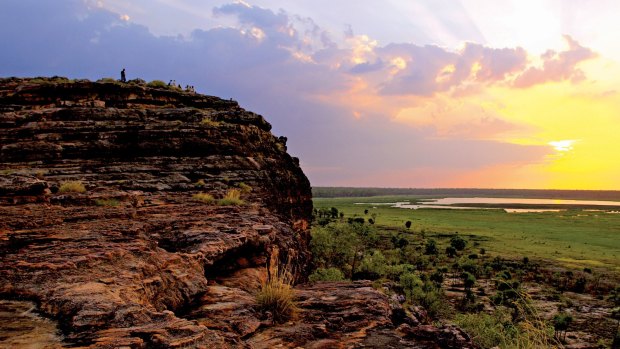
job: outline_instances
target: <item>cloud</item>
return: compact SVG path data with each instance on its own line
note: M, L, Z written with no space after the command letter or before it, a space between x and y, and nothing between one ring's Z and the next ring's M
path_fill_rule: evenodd
M490 140L494 134L516 128L496 114L485 114L470 105L459 106L460 99L449 102L454 91L471 86L505 84L516 74L527 70L527 53L521 48L491 48L471 42L456 52L434 45L394 44L381 45L370 37L351 33L340 42L310 19L239 2L216 7L212 12L217 16L233 17L237 26L195 30L186 37L155 36L146 27L121 19L121 15L97 6L87 6L81 1L42 2L33 0L4 0L0 6L0 40L3 44L3 53L0 57L0 75L60 75L97 79L107 76L116 76L122 67L127 68L128 78L171 80L195 86L200 92L238 100L246 108L264 114L273 125L275 134L287 134L291 151L302 159L314 185L354 183L355 178L377 178L389 171L410 171L416 168L433 168L456 177L460 171L509 163L536 162L553 150L548 146L541 147L523 146ZM575 43L570 50L548 58L563 61L562 66L583 60L589 50ZM404 123L395 117L403 110L412 110L412 118L423 122ZM429 114L415 114L427 111L436 113L436 120Z
M525 88L548 82L569 81L576 83L586 79L584 72L577 67L578 63L591 59L596 58L597 54L590 49L582 46L569 35L563 35L568 47L566 51L557 52L552 50L548 51L540 57L542 61L542 67L530 67L517 77L514 82L514 86L520 88Z

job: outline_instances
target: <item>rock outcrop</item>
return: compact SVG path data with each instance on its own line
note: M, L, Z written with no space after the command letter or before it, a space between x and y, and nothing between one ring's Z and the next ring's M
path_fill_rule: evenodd
M13 79L0 79L0 346L19 347L150 348L406 348L472 348L470 339L456 329L424 326L368 282L304 284L295 288L298 316L286 324L274 324L268 315L256 311L255 294L267 277L269 265L286 264L298 281L304 283L310 258L308 229L312 207L310 186L297 161L286 153L285 137L275 138L263 117L240 108L236 102L166 87L150 87L142 83L71 81L63 78ZM218 203L232 188L241 192L241 206Z
M57 79L5 79L0 81L0 293L4 299L30 300L39 304L39 312L58 320L67 342L84 346L107 347L182 347L190 344L198 346L243 346L238 335L211 329L185 317L189 306L211 292L209 286L221 277L245 272L244 283L259 283L273 249L299 271L304 271L308 260L308 223L312 207L309 182L299 167L298 161L287 154L285 144L270 133L271 126L260 116L240 108L236 102L165 88L151 88L138 84L98 83ZM193 199L195 193L208 193L219 199L231 188L243 189L243 206L222 206ZM66 182L80 182L86 191L82 193L60 190Z

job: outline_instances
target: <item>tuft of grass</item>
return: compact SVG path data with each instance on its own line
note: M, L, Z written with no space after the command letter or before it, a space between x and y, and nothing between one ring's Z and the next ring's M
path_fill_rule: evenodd
M222 123L214 120L209 117L206 117L201 120L201 124L208 126L211 126L216 127L220 125Z
M97 206L114 207L116 207L120 205L120 201L116 199L96 199L95 202Z
M206 185L206 181L205 183L204 179L200 179L194 184L199 187L204 187Z
M64 182L59 189L60 194L61 193L83 193L87 192L85 187L81 181L70 181L68 182Z
M251 192L253 188L252 187L248 185L243 182L239 182L237 186L241 191L242 193L246 193L246 194Z
M158 80L154 80L148 83L147 82L147 87L156 88L167 88L168 86L164 81Z
M259 311L265 313L269 312L275 323L282 323L287 321L294 317L298 310L294 300L295 294L292 286L293 280L293 275L289 268L285 267L281 269L276 265L270 269L270 276L267 281L262 284L260 289L256 296L256 301Z
M208 204L212 204L215 202L215 198L210 194L206 193L197 193L199 194L194 194L193 197L194 199L202 202Z
M109 77L105 77L107 78L102 78L96 81L98 83L117 83L117 80L113 78Z
M231 188L222 199L218 200L218 204L222 206L240 206L245 204L245 202L240 198L241 194L240 190L235 188Z

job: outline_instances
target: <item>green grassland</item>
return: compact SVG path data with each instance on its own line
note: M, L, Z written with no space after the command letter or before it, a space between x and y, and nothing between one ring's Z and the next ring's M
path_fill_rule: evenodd
M416 210L393 208L388 205L373 205L373 203L386 203L400 201L409 201L414 202L421 197L409 196L383 196L379 197L349 198L314 198L314 205L316 209L334 207L345 214L344 219L351 217L363 217L367 219L375 215L376 226L388 229L405 229L405 221L412 221L411 234L423 234L427 237L440 236L457 232L485 250L488 255L500 255L505 257L520 258L527 257L531 259L548 260L570 268L582 269L586 267L594 269L603 269L614 272L620 272L620 214L572 209L567 211L532 213L508 213L500 209L479 209L463 210L441 209L420 209ZM365 209L369 210L368 214L364 214Z

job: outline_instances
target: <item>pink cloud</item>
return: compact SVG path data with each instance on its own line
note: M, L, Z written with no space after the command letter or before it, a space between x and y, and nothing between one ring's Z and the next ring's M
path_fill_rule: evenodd
M568 45L568 50L559 52L551 50L540 56L543 62L542 67L530 67L517 77L514 82L514 86L520 88L525 88L544 83L562 81L580 82L586 78L584 72L577 67L578 63L598 57L596 53L590 49L582 46L569 35L563 35Z

